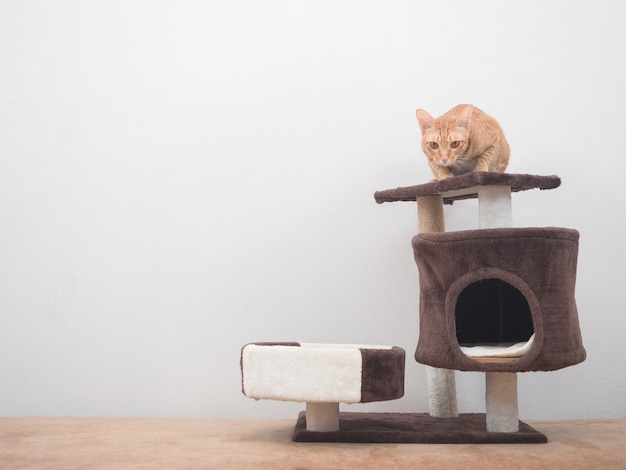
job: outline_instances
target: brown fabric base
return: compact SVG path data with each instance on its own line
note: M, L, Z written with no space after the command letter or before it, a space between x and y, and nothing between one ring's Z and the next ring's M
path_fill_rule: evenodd
M331 442L354 443L409 443L442 444L530 444L547 443L547 437L522 421L518 433L504 433L486 432L486 415L482 413L474 413L460 414L458 418L433 418L425 413L357 413L341 412L339 422L340 430L333 432L315 432L306 430L306 412L302 411L299 414L292 439L296 442Z

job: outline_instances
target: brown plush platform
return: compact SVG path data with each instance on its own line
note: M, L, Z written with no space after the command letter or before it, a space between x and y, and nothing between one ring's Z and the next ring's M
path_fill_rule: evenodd
M544 190L558 188L561 183L560 177L554 175L548 176L486 172L473 172L440 181L431 182L413 186L377 191L374 196L377 203L404 201L411 201L415 202L417 197L435 195L442 195L444 204L451 204L457 200L477 198L477 186L494 185L510 186L512 193L536 188Z
M626 419L604 420L532 421L533 426L548 437L548 443L539 445L489 444L484 445L462 444L381 444L297 443L292 441L294 419L245 419L233 420L140 418L0 418L0 466L3 470L36 469L54 470L71 469L103 470L108 469L158 469L177 470L184 469L319 470L420 469L439 470L443 469L486 470L521 469L578 470L600 469L605 470L624 469L626 460Z
M340 430L333 432L312 432L306 430L306 411L299 414L293 437L295 442L335 442L358 443L417 443L440 444L538 444L547 442L547 437L521 420L519 432L509 433L486 432L486 415L482 413L460 414L458 418L433 418L427 413L340 413L339 420Z

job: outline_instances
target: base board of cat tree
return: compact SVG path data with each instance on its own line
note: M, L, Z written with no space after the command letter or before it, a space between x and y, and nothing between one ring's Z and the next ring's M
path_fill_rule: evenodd
M426 413L365 413L339 412L339 431L323 432L306 431L306 411L299 414L292 439L296 442L376 443L392 443L455 444L540 444L548 442L547 436L523 422L519 421L519 432L487 432L486 427L486 415L482 413L461 413L455 418L434 418Z

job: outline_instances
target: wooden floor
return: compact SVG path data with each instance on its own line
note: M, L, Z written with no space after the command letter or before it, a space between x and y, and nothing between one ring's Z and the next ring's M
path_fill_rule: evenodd
M441 444L361 444L295 443L291 439L296 420L242 420L95 418L0 418L0 469L232 469L418 469L554 469L626 469L626 420L529 421L527 422L548 437L548 444L445 445Z

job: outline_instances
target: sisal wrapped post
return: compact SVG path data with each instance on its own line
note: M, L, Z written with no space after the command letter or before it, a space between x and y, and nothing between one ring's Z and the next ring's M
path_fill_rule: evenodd
M458 411L455 378L455 371L426 366L429 400L430 416L438 418L451 418L458 417ZM419 232L445 232L445 226L443 212L443 198L439 195L432 196L423 196L417 197Z
M431 195L417 197L419 232L445 232L445 225L443 211L443 198L439 195Z

